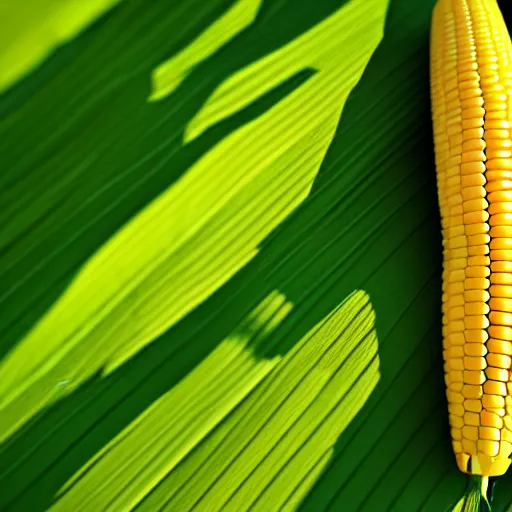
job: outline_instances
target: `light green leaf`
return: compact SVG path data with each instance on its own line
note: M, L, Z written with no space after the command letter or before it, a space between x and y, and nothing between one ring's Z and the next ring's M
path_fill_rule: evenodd
M107 502L115 510L129 509L138 505L144 510L155 510L165 502L170 510L188 510L192 505L207 510L239 510L257 499L260 510L268 510L269 504L302 498L307 488L297 494L295 487L323 459L324 466L339 434L365 402L378 380L377 340L375 335L373 311L365 293L354 294L324 321L309 333L284 357L257 361L244 349L252 343L263 344L277 334L263 323L276 318L268 318L287 305L275 295L259 307L254 316L243 322L239 329L178 384L155 403L120 435L122 443L114 440L78 475L71 490L55 505L54 510L102 510ZM287 473L278 472L285 465ZM223 473L231 462L230 472ZM254 471L248 482L244 480Z
M342 103L369 57L369 51L378 39L379 18L375 16L360 26L358 34L373 24L376 34L366 49L347 44L347 51L351 52L351 64L342 68L348 77L344 86L340 86L339 59L331 59L301 86L267 113L226 137L188 169L184 175L120 230L90 258L50 310L2 363L0 389L6 419L1 429L9 434L38 409L62 394L57 382L70 382L66 389L70 391L100 369L107 374L173 325L209 296L255 256L261 241L306 198L333 134ZM358 2L352 2L319 25L329 24L332 54L344 41L343 37L334 38L352 25ZM382 23L385 2L376 0L360 12L365 15L379 5ZM269 68L283 66L278 58L267 59ZM318 39L323 31L312 27ZM325 41L320 39L321 49L325 51ZM307 69L304 61L298 69Z
M0 2L0 18L2 27L0 34L0 92L4 92L7 88L30 72L57 48L75 37L100 15L104 13L120 2L120 0L89 0L85 2L80 0L19 0L15 2L5 1Z
M218 19L214 22L196 39L179 53L160 65L152 74L153 88L149 101L158 101L172 93L197 65L220 49L242 30L248 27L254 20L263 0L239 0Z

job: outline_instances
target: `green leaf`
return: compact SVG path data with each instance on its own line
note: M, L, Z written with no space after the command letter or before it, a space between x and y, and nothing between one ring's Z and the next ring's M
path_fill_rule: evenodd
M85 2L78 0L20 0L16 2L5 1L0 2L0 18L2 25L2 29L0 33L0 46L2 50L0 57L0 92L4 92L12 85L32 71L59 46L73 39L97 17L107 11L120 2L120 0L89 0Z
M431 130L428 76L429 23L433 1L385 0L227 0L167 2L123 1L64 46L53 41L37 58L56 51L0 98L0 161L8 163L0 178L0 485L1 510L254 510L439 511L454 506L464 492L465 478L457 470L450 445L441 361L440 310L440 239ZM504 510L512 495L505 478L498 484L494 510ZM75 28L70 21L68 40L92 18L91 10ZM31 55L13 42L12 55ZM60 10L47 23L59 23Z

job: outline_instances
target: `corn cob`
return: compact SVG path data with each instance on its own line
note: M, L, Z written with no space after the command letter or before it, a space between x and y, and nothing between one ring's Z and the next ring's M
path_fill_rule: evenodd
M512 184L512 43L496 0L438 0L433 13L431 31L431 95L438 192L443 238L443 286L442 290L443 348L450 428L457 465L462 472L487 478L504 474L511 464L512 444Z

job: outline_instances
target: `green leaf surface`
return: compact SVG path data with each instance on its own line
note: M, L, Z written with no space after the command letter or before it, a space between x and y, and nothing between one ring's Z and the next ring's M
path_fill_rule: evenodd
M98 17L119 3L122 0L89 0L85 2L78 0L18 0L14 2L5 0L0 3L0 20L1 25L0 42L0 92L3 92L22 78L26 76L48 57L56 48L76 37Z
M33 39L31 53L25 48L35 18L16 13L22 36L11 39L1 66L23 69L0 85L18 81L0 97L0 397L0 509L17 511L242 510L444 511L455 505L465 490L465 477L458 472L451 450L441 362L440 278L441 250L431 129L428 75L429 28L433 1L385 0L210 0L98 2L79 8L72 2L39 5L49 27L64 23L66 8L74 12L62 38ZM504 512L512 501L509 476L497 483L495 510Z

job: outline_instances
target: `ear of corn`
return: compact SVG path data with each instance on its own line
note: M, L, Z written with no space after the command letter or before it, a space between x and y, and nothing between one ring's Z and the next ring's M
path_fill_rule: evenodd
M431 91L438 192L443 236L443 347L450 427L458 467L465 473L490 477L505 474L511 462L512 446L512 384L511 380L512 346L512 91L512 44L496 0L439 0L433 12L431 40Z

